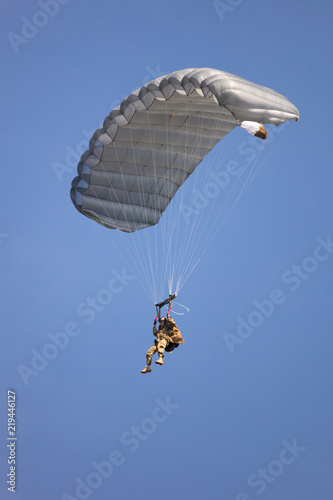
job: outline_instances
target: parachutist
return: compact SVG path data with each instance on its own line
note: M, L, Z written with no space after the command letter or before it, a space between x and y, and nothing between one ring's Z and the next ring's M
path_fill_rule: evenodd
M153 346L147 351L146 356L146 367L140 373L147 373L151 372L151 368L152 358L157 351L159 356L155 363L163 366L164 351L171 352L178 347L180 343L185 343L180 332L173 319L167 316L160 318L160 322L159 329L156 328L156 318L154 321L153 330L153 334L156 338Z

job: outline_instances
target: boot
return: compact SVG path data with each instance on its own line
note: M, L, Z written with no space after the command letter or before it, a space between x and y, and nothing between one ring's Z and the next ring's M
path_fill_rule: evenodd
M141 373L148 373L152 371L149 364L147 364L145 368L142 370L141 369Z
M163 357L164 357L162 353L157 353L159 354L159 358L155 361L156 364L163 365Z

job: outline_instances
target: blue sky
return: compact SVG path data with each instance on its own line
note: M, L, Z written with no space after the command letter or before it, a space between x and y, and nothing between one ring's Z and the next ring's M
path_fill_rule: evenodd
M27 1L3 2L0 26L2 41L2 161L0 247L1 264L1 456L1 499L11 498L8 488L7 390L16 392L16 496L17 500L140 499L156 494L162 500L196 499L251 500L330 499L332 488L332 307L333 295L331 107L332 75L332 6L328 1L272 2L172 0L167 3L123 1ZM269 87L287 96L300 110L300 122L288 124L264 149L259 170L236 204L178 296L190 311L176 319L186 343L166 358L165 365L144 376L145 353L152 341L151 329L156 309L128 264L117 251L119 236L77 213L68 195L79 157L92 134L112 108L135 89L158 76L189 67L213 67ZM231 158L244 136L238 129L228 145ZM223 191L213 203L223 203Z

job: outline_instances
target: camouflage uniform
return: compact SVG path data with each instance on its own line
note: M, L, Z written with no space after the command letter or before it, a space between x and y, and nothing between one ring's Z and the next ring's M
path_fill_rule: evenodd
M159 330L156 327L154 322L153 331L153 335L157 337L152 347L146 352L147 365L145 369L140 372L146 373L151 371L150 365L151 365L153 355L158 352L159 356L158 360L154 362L158 364L163 364L164 352L166 349L169 352L173 351L175 347L178 347L179 343L184 343L180 332L176 326L174 321L170 317L166 321L161 318L161 326Z

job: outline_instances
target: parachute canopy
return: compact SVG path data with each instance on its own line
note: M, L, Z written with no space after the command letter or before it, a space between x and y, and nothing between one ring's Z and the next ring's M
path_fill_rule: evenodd
M162 214L179 188L202 160L223 137L244 121L278 125L289 120L298 120L299 113L296 107L285 97L270 89L245 80L232 74L213 69L204 68L180 70L152 81L130 95L106 117L103 126L94 133L89 145L89 150L83 154L77 168L78 174L72 182L71 198L76 208L83 214L108 228L131 232L157 224Z

